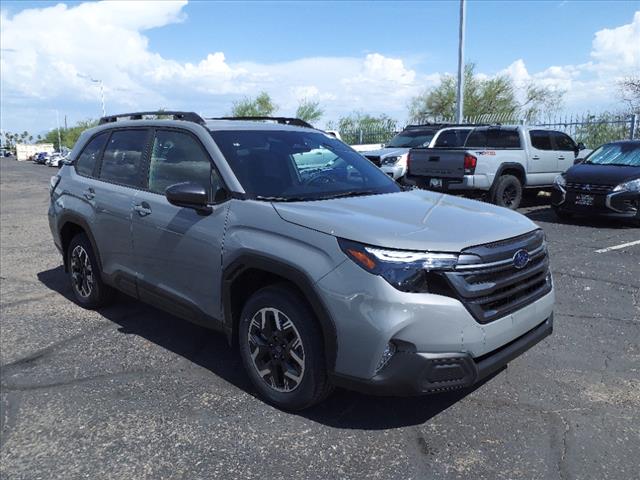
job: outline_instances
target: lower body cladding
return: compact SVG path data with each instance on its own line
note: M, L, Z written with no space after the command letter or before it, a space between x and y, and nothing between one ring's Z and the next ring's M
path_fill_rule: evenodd
M345 262L319 281L316 286L336 325L338 348L333 376L334 383L339 386L372 394L391 395L412 395L445 391L471 386L504 367L509 362L550 334L553 327L554 291L510 314L485 324L478 323L458 299L426 293L406 293L397 290L381 278L370 274L351 262Z
M620 218L640 218L640 194L636 192L595 192L591 190L582 189L577 191L573 190L565 190L555 186L552 191L551 202L553 207L561 212L571 213L579 215L600 216L608 216Z

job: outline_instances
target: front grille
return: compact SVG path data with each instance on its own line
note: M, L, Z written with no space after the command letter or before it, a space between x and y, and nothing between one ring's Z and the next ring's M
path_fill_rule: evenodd
M448 281L458 298L479 323L485 324L509 314L532 303L549 292L552 288L549 270L548 256L542 232L539 230L527 235L507 240L465 249L463 253L480 257L482 262L476 266L471 264L445 274ZM516 252L522 249L526 250L530 256L528 264L520 269L515 267L512 260Z
M379 167L381 166L381 160L380 156L374 156L366 155L366 158L370 160L373 164Z
M603 194L607 194L611 192L616 185L605 185L582 183L567 183L565 188L569 191L573 191L582 193Z

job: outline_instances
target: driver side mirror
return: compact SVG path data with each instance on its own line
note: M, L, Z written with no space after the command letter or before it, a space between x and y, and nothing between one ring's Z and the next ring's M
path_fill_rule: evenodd
M578 151L581 151L585 149L586 147L583 142L579 142L577 146Z
M172 185L166 188L165 195L169 203L181 207L190 208L200 212L210 212L211 208L209 205L209 197L206 189L200 184L192 182L185 182Z

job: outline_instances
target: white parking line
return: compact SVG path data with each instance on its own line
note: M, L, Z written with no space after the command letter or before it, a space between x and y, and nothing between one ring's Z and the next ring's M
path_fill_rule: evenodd
M631 246L640 244L640 240L636 241L626 243L601 249L595 251L595 253L604 253L609 251L616 250L624 248Z

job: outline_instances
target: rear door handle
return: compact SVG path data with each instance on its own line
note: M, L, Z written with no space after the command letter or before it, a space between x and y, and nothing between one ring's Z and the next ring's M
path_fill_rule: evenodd
M563 160L566 158L563 156L559 156L558 158L559 160Z
M531 159L535 160L539 160L540 158L539 156L535 155L531 157L533 158Z
M133 209L142 217L146 216L152 213L152 211L148 203L147 202L143 202L140 204L134 205Z
M95 192L93 188L89 188L83 193L84 197L88 200L91 200L95 198Z

